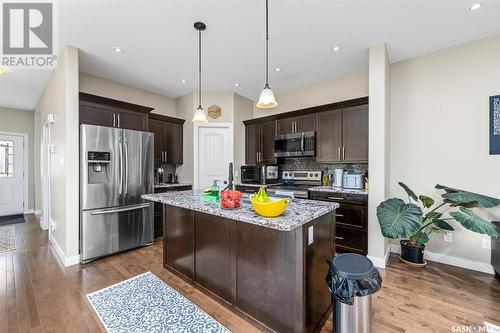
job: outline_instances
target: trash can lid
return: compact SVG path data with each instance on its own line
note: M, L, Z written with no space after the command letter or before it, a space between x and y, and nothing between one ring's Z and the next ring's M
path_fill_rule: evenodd
M371 276L374 266L370 259L362 255L353 253L347 253L338 255L334 258L332 264L335 269L337 274L342 277L353 280L359 280L367 278Z

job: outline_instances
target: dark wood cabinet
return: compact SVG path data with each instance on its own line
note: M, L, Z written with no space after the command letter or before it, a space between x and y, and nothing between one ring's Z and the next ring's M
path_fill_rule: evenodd
M184 120L176 118L164 116L156 114L149 114L148 130L154 134L154 164L158 165L164 163L179 165L183 163L183 126Z
M317 118L316 160L322 162L336 162L341 161L342 137L342 110L333 110L324 112L318 113Z
M79 120L80 124L86 124L111 127L119 128L142 131L148 131L148 114L153 108L143 106L121 101L115 100L100 96L80 92L79 96L80 100L79 107Z
M276 121L269 121L253 125L246 126L245 131L245 164L257 164L259 163L272 164L276 163L276 158L274 155L274 140L276 133Z
M309 131L316 131L316 114L309 114L307 115L278 119L276 122L276 133L279 134L295 133Z
M368 250L368 196L363 194L357 194L335 193L309 191L309 198L315 200L337 202L341 206L335 211L336 221L336 232L335 237L336 245L335 249L337 253L343 253L347 252L358 253L366 255Z
M164 228L167 232L163 239L164 245L164 263L177 272L189 279L193 279L195 268L194 264L195 254L194 242L195 236L195 222L194 218L195 212L191 210L184 209L180 209L170 206L164 205L165 215L169 217L164 219Z
M343 160L347 162L368 161L368 132L369 128L368 121L368 105L363 105L361 106L343 109Z
M154 204L154 237L160 237L164 235L163 228L163 204L156 202ZM164 187L154 187L154 193L162 193L166 192L179 191L189 190L193 189L191 185L184 185L186 186Z

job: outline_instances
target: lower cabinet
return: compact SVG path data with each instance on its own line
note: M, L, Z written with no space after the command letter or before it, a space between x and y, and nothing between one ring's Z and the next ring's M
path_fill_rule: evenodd
M336 219L335 248L336 253L342 253L351 252L366 255L368 250L368 196L360 194L350 194L334 193L309 191L309 199L335 202L339 204L339 208L335 211Z
M154 238L163 236L163 204L156 202L154 204ZM172 191L176 191L191 190L193 186L189 186L167 187L158 187L154 189L154 193L162 193Z

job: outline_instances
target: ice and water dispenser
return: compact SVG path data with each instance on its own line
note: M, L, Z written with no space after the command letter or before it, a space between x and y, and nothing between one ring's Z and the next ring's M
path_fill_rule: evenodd
M103 152L89 151L88 154L87 165L88 163L88 183L93 184L108 183L110 175L110 159L111 155L110 152Z

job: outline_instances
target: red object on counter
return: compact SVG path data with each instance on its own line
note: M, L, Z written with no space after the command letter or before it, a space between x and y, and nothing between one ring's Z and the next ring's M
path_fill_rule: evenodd
M241 206L242 196L242 192L238 191L228 190L226 190L221 193L220 199L221 197L221 207L224 208L229 209L240 208Z

